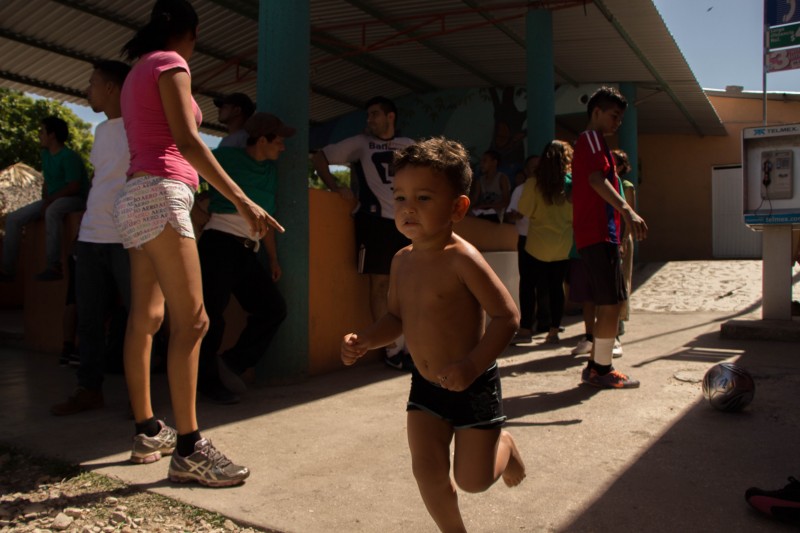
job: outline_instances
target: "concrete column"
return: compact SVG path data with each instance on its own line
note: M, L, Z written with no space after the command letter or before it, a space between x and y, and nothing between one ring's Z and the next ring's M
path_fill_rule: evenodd
M552 13L548 10L529 10L526 17L526 50L527 68L526 73L527 95L527 155L539 154L544 146L555 137L555 86L554 75Z
M635 106L636 98L636 85L627 81L619 84L621 94L624 96L628 103L621 127L618 131L620 148L627 153L632 169L625 179L632 182L638 188L638 112Z
M289 125L297 129L297 133L286 142L286 150L280 157L277 165L279 180L276 217L286 229L286 233L276 238L283 275L279 287L287 302L288 315L257 371L270 382L296 381L306 375L309 363L308 339L309 295L309 252L308 159L310 24L309 0L294 0L290 2L259 0L258 81L257 110L274 113Z
M790 225L776 225L774 226L765 226L763 230L762 251L762 319L783 320L791 321L792 268L791 270L792 230Z

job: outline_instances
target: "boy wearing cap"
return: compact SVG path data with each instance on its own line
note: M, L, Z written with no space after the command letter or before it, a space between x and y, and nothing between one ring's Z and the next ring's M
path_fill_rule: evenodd
M218 118L219 122L227 126L229 135L223 138L220 142L219 147L230 147L245 148L248 136L244 128L244 124L253 114L255 110L255 105L251 99L244 93L233 93L223 97L215 98L214 103L218 110Z
M223 314L232 294L248 315L247 323L236 344L220 356L224 367L237 376L254 367L266 351L276 331L286 316L286 303L274 284L281 276L273 232L269 232L260 240L250 233L250 226L237 212L234 206L211 186L209 190L209 218L198 244L205 306L211 324L201 346L198 391L217 403L237 403L239 398L221 382L217 366L217 353L222 341L225 325ZM246 134L246 148L219 147L213 152L222 167L252 200L269 213L274 213L276 204L277 178L275 162L285 148L284 139L293 136L296 130L286 125L276 116L268 113L256 113L246 121L243 130ZM268 256L269 271L260 260L258 254L262 244Z

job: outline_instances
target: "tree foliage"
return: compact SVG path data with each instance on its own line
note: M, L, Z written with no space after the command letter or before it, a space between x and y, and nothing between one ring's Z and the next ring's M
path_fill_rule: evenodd
M330 170L335 179L338 186L343 187L350 187L351 179L351 170L347 167L337 165ZM308 187L314 189L327 189L327 187L320 177L316 173L310 160L309 159L309 164Z
M91 132L91 124L82 120L70 109L58 101L32 98L18 91L0 88L0 170L18 162L23 162L36 169L42 169L38 132L41 120L48 116L57 116L66 121L69 127L69 139L66 144L83 158L87 165L93 139Z

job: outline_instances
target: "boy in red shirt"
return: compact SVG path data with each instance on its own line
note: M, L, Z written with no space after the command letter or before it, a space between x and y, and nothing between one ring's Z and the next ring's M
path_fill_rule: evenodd
M621 224L623 220L637 241L646 238L647 226L619 194L619 180L612 155L603 136L614 134L620 125L627 105L626 99L615 89L601 86L592 96L587 105L589 120L587 130L581 133L576 144L573 159L573 225L576 248L588 271L596 310L594 331L595 343L587 366L582 373L582 383L601 388L633 388L639 386L639 382L614 369L612 365L612 354L620 309L628 297L620 262Z

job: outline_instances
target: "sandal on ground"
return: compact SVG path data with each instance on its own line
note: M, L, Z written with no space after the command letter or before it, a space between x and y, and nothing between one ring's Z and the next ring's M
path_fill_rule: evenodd
M547 344L558 344L560 343L560 339L557 333L552 333L554 334L548 334L546 337L544 342Z

